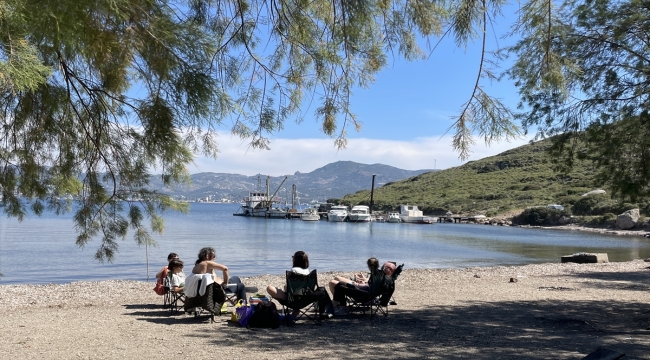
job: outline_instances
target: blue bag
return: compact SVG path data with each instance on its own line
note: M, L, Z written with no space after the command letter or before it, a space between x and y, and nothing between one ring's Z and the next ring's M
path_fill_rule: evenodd
M244 301L243 305L235 309L236 315L238 321L241 326L246 327L253 313L253 309Z

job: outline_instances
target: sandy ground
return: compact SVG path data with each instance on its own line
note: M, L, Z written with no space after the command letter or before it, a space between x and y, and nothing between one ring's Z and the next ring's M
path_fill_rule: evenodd
M243 359L400 358L463 359L580 359L601 346L627 354L623 359L650 359L650 285L650 263L637 260L632 262L597 264L540 264L512 267L453 269L406 269L398 280L395 298L399 305L389 307L389 316L376 318L352 316L325 320L321 326L299 321L295 326L276 329L246 329L226 321L228 316L217 317L215 322L182 314L172 314L161 308L162 298L152 291L153 283L125 281L78 282L61 285L0 285L0 298L3 334L0 349L3 359L97 359L138 358L142 359L179 358ZM244 283L264 289L267 284L282 285L283 279L279 276L265 275L244 279ZM319 281L323 286L334 274L319 274Z

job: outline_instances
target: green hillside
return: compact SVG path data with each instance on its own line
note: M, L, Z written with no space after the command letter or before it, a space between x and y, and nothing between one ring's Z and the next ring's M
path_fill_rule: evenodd
M461 166L435 172L426 173L401 181L386 184L374 191L374 210L388 210L395 209L401 204L418 205L426 214L441 215L449 211L454 213L481 214L492 216L536 206L545 206L549 204L561 204L570 211L573 204L584 198L580 195L597 188L594 181L595 172L587 162L576 162L571 173L561 174L553 171L554 165L545 151L552 145L549 139L506 151L498 155L467 163ZM340 202L349 205L368 204L370 199L370 190L365 190L345 196ZM608 195L600 195L599 202L611 202Z

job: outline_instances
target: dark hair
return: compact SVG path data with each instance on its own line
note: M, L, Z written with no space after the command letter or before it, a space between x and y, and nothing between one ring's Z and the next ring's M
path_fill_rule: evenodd
M367 264L370 271L372 273L378 270L379 268L379 262L377 258L373 257L372 257L367 260Z
M293 258L293 267L298 267L304 269L308 269L309 267L309 262L308 255L303 251L298 251L294 253Z
M183 261L176 259L170 261L168 266L168 270L172 270L175 268L180 267L182 268L184 264Z
M170 252L167 258L168 262L169 261L173 259L178 257L178 254L177 254L173 252Z
M201 249L198 255L198 258L195 264L198 264L203 261L207 260L208 256L212 255L210 254L214 254L216 255L214 248L210 247L205 247Z

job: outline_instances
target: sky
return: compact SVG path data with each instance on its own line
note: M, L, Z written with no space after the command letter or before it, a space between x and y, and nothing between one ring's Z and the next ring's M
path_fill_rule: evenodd
M411 62L397 58L390 59L388 66L377 75L375 82L366 89L357 89L351 99L351 108L363 126L360 133L349 127L347 131L348 144L346 149L337 150L333 139L323 134L313 114L316 106L306 110L306 118L300 125L287 120L283 130L269 136L271 150L260 150L249 148L248 143L230 135L229 129L225 127L219 131L219 152L217 160L198 156L189 169L190 173L211 172L250 175L260 174L273 176L290 175L296 172L307 173L336 161L352 161L365 164L384 164L407 170L434 169L445 169L461 165L467 161L476 160L527 144L533 138L530 134L509 142L503 141L487 146L482 139L476 138L469 159L462 161L452 147L453 130L447 131L453 123L452 116L458 115L463 104L470 98L479 68L480 54L480 41L475 41L466 49L458 49L451 38L443 41L427 60ZM481 86L488 92L514 108L518 100L518 94L513 84L507 81L495 83L482 79ZM495 20L500 24L488 38L489 51L513 42L499 37L506 32L508 20L504 17Z

